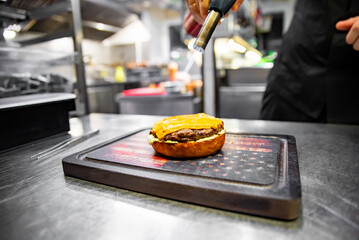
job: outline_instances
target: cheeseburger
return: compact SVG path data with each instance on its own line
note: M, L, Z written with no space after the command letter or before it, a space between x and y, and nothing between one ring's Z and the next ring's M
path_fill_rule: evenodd
M198 114L174 116L165 118L156 122L153 127L148 136L148 141L155 151L166 156L181 158L188 158L208 156L215 153L221 149L225 141L225 131L223 122L219 119L203 113Z

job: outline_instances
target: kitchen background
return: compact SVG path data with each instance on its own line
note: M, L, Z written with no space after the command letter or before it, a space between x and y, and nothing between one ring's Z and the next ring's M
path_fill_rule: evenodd
M73 93L77 95L75 111L71 112L72 117L93 113L172 115L205 112L221 117L249 119L258 119L262 96L266 86L266 77L273 64L284 33L289 26L292 17L295 0L245 0L239 12L232 12L217 28L213 37L213 44L209 45L203 55L193 50L191 46L194 40L183 28L188 13L184 0L81 0L0 0L0 99L29 95L37 96L44 93Z

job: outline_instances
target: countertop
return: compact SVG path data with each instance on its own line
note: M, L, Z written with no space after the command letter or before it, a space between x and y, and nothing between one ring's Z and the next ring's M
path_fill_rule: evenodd
M223 119L227 130L233 132L285 134L296 137L302 188L302 215L294 221L283 221L215 209L166 199L107 186L64 176L61 160L69 155L140 128L151 127L161 116L100 114L92 114L84 117L70 119L71 132L74 136L94 128L100 128L99 134L53 156L37 160L29 160L31 156L69 137L69 135L60 135L41 140L0 154L0 239L151 239L277 239L359 239L359 126L249 120Z

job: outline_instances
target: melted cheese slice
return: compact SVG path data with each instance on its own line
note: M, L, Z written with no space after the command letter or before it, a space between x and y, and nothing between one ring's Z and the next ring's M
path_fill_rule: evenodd
M183 115L168 117L158 121L153 125L152 131L155 132L159 140L163 139L164 136L182 129L199 129L212 128L217 129L221 124L222 126L222 121L219 119L204 113L198 113L200 114Z

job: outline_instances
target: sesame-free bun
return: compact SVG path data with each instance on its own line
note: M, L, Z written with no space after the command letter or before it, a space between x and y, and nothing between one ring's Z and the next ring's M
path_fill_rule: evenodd
M213 138L209 138L208 140L184 142L182 143L168 143L161 141L157 141L153 142L152 146L155 151L159 153L169 157L184 158L193 158L202 157L214 154L221 149L225 142L225 134L221 134Z

